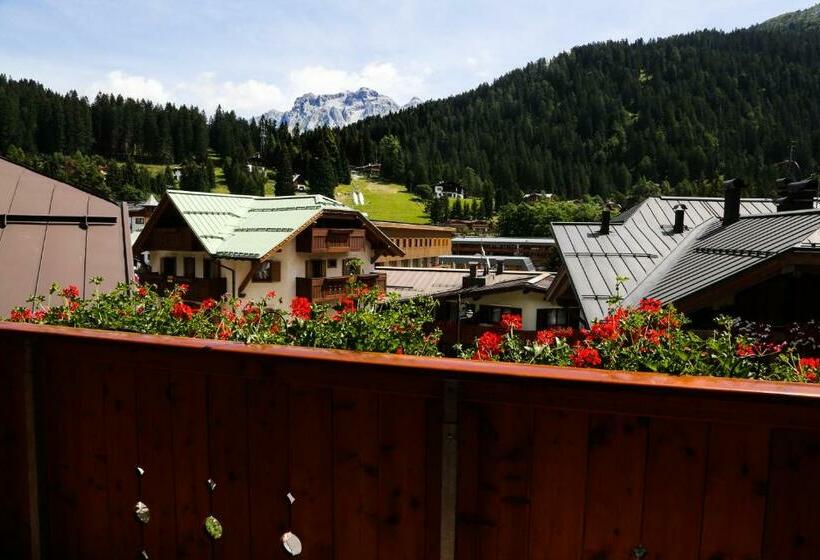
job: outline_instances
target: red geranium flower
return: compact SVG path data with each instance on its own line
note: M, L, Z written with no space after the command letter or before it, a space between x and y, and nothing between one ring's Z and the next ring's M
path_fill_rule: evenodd
M216 300L212 298L207 298L202 301L200 306L199 311L202 312L209 310L215 307L217 304Z
M63 289L60 293L61 296L67 299L75 299L79 297L79 290L77 286L73 285L69 285L69 286Z
M553 330L546 329L536 332L536 342L541 345L552 345L556 340L556 334Z
M181 302L176 302L173 306L171 313L172 316L178 319L183 320L191 320L193 316L193 311L191 307L186 304Z
M489 355L495 355L501 350L501 346L503 342L503 337L497 333L492 331L486 331L478 338L477 343L478 352Z
M751 345L742 343L738 343L736 347L736 355L743 358L748 357L752 357L756 355L755 348Z
M356 311L356 302L351 298L347 297L340 300L340 304L342 308L340 312L343 313L350 313Z
M265 297L271 299L275 298L276 296L276 292L273 290L267 292Z
M618 330L619 322L618 317L614 315L593 324L590 331L591 337L603 340L614 340L618 338L619 334Z
M520 330L522 327L522 316L518 314L509 313L505 313L501 315L500 325L503 329L508 330Z
M820 358L816 357L808 357L799 359L799 364L800 368L804 370L809 369L820 369Z
M305 320L310 319L312 312L312 304L307 298L301 297L295 297L291 303L291 312L294 317Z
M577 346L574 350L570 358L574 366L579 367L596 367L601 365L602 361L597 349L583 346Z
M139 297L145 297L148 295L148 291L146 287L142 286L138 286L137 293Z
M660 311L662 307L662 303L660 300L653 298L643 298L640 302L638 308L640 311L650 313L656 313Z

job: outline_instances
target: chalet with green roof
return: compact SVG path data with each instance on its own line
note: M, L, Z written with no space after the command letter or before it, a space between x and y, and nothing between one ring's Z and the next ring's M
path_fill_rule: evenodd
M374 272L374 264L379 257L405 255L399 248L361 213L325 196L260 197L168 190L134 244L134 254L147 253L148 257L140 273L141 279L165 288L177 283L186 283L190 287L188 297L195 301L226 294L245 298L259 298L274 290L286 306L293 297L300 296L319 303L334 302L345 294L347 284L353 280L372 286L385 287L385 275Z

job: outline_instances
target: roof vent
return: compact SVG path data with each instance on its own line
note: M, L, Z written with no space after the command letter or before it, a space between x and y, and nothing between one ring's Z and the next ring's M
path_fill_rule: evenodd
M741 192L745 186L742 180L738 179L732 179L724 182L724 201L723 218L722 222L725 227L738 221L740 216L740 212Z
M478 276L478 263L470 263L469 268L470 273L462 277L462 287L463 289L480 286L486 286L486 276Z
M675 219L672 232L674 234L682 234L684 231L684 225L685 213L687 209L686 205L682 204L678 204L674 206Z
M799 181L790 181L786 178L777 180L777 189L779 198L777 200L777 208L778 212L813 209L814 205L814 199L817 194L818 188L818 180L815 178Z
M610 227L611 217L612 211L619 209L618 205L612 202L608 202L603 208L602 211L601 222L599 232L600 235L608 235L610 231Z

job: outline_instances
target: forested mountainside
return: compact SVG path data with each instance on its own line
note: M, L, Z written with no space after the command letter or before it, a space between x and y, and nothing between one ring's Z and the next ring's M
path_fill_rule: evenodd
M820 4L801 10L799 10L780 15L770 19L762 23L758 27L772 30L793 29L803 30L804 29L820 29Z
M787 158L791 144L804 170L816 170L820 150L820 33L790 29L755 28L731 32L703 31L651 41L597 43L576 48L549 61L540 60L469 92L385 117L364 120L340 130L340 145L349 161L359 164L376 158L376 142L388 133L397 136L403 149L405 181L419 183L463 176L468 167L493 184L499 202L515 199L519 191L545 190L572 197L588 194L609 195L638 183L641 177L660 183L666 179L679 194L707 190L717 175L742 176L763 193L779 171L772 165Z

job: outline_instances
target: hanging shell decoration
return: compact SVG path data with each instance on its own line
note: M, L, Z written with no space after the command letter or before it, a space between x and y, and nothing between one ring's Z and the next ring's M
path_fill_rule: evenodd
M302 544L300 540L296 535L291 532L287 532L282 535L281 539L284 547L287 552L293 556L299 555L302 551Z
M223 534L223 529L221 524L218 519L213 516L208 516L204 522L204 527L209 536L213 539L217 540L221 538Z
M144 503L142 501L138 501L135 506L135 515L138 521L144 524L149 523L150 519L150 510L148 506Z

